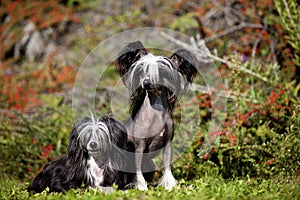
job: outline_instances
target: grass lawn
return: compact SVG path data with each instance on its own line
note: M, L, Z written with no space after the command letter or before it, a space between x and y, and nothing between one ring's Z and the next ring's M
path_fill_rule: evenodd
M295 199L300 199L300 181L299 177L285 178L274 178L266 180L246 179L225 180L221 178L204 177L203 179L185 182L184 180L180 180L176 188L169 192L161 188L155 189L150 187L148 191L144 192L135 189L126 191L117 191L107 195L105 195L101 192L92 189L83 191L84 190L71 190L65 194L57 193L47 193L45 190L42 194L29 195L26 190L28 183L21 183L17 181L9 180L1 180L0 199L86 199L90 200L97 199L131 199L129 200L138 199L171 199L175 200L192 199L272 199L288 199L286 200Z

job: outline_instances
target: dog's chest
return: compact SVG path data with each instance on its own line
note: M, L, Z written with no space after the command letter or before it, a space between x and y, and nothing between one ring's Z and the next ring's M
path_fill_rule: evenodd
M88 176L93 186L99 186L103 183L104 179L104 170L100 168L99 167L95 161L93 157L91 157L88 161Z
M140 138L147 138L158 135L163 136L165 124L165 111L162 106L158 105L160 104L155 105L151 105L149 98L145 98L144 102L140 109L135 117L133 124L134 126L133 128L134 136Z

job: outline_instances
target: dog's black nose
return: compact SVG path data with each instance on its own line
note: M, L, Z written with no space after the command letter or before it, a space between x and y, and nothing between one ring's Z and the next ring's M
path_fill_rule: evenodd
M153 89L153 87L151 83L149 78L147 78L143 80L143 88L147 90L149 90Z
M97 149L97 145L98 146L96 142L91 142L90 141L89 146L92 150Z

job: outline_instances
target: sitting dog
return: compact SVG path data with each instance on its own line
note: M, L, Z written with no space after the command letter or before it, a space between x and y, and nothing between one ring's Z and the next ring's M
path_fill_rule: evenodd
M64 192L72 188L90 187L99 188L105 193L113 191L112 184L115 183L119 189L123 189L132 182L133 178L132 174L125 172L130 170L126 168L128 164L133 162L124 156L124 150L129 151L134 151L127 142L127 135L126 128L119 122L113 118L106 116L96 119L91 114L91 117L85 117L76 123L71 133L67 154L61 158L51 162L46 165L43 171L38 174L28 188L28 192L41 192L48 187L51 192Z
M116 68L124 84L130 90L130 116L125 123L128 134L128 139L133 142L135 149L135 156L136 172L134 184L139 190L147 190L147 181L151 180L154 173L149 173L156 170L152 160L159 152L163 148L163 154L164 172L160 184L170 191L176 184L176 181L172 174L170 165L172 158L172 141L174 134L174 122L172 116L173 109L178 96L182 91L187 90L197 72L196 63L196 59L192 53L184 49L177 50L170 58L163 56L155 56L147 52L141 41L137 41L128 44L122 48L115 62Z

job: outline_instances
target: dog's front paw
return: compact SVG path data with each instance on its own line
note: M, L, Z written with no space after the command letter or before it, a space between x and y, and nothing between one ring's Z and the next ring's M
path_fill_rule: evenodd
M137 189L144 191L148 190L146 181L145 180L142 173L137 173L136 178L135 185Z
M138 184L138 182L136 188L140 189L138 190L147 191L148 190L146 182L144 183L142 183Z
M95 187L100 190L106 194L109 194L114 192L116 190L112 187L108 187L99 186Z
M159 185L164 187L168 190L170 190L174 187L176 186L177 182L173 175L172 176L172 172L168 170L167 172L166 170L161 180L161 183Z

